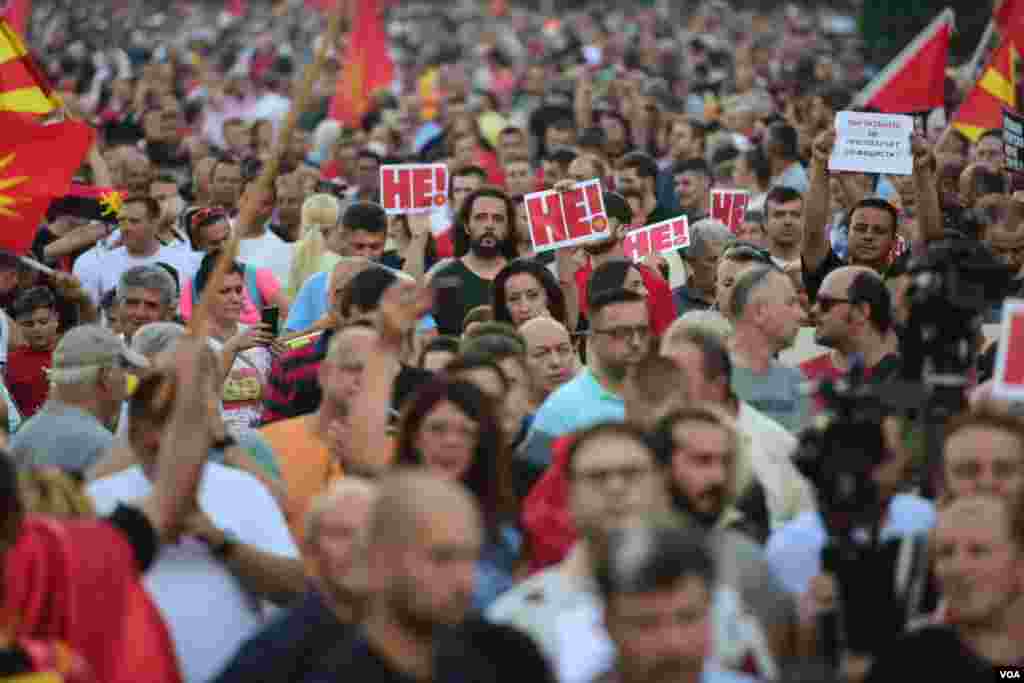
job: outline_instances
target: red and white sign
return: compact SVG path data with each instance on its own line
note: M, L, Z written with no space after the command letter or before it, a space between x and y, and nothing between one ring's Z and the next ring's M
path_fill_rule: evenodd
M998 345L992 394L994 398L1012 401L1024 401L1024 299L1007 299L1003 304L1002 327Z
M562 193L552 190L537 192L526 195L524 199L534 251L538 253L608 238L610 234L600 181L596 179L576 183L572 189Z
M431 212L448 204L448 173L446 165L442 164L399 164L380 166L380 185L382 205L389 215Z
M623 246L625 257L635 262L640 261L651 255L672 252L689 245L691 241L687 216L683 215L678 217L640 228L627 233L623 241Z
M746 190L723 189L711 189L710 212L711 217L723 223L735 234L743 223L750 196Z

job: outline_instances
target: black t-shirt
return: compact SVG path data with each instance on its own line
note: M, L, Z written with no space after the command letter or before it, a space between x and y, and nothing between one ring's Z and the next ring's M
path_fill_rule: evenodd
M907 681L920 681L943 680L960 683L981 683L1000 680L999 667L975 654L964 645L952 627L947 626L925 628L902 636L877 658L866 679L866 683L903 683ZM1024 661L1004 664L1023 665Z
M437 639L433 683L554 683L555 679L544 657L529 636L509 626L493 624L479 618L475 618ZM418 679L396 670L361 632L336 648L323 662L317 672L306 677L303 683L332 683L336 681L364 681L376 683L422 683Z

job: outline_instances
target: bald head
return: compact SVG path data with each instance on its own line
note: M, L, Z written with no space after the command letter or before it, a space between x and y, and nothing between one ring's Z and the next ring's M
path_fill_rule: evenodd
M568 330L560 322L548 317L538 317L525 322L519 329L526 343L527 350L526 361L533 383L538 391L537 400L543 400L550 393L570 379L575 374L576 364L575 353Z
M857 276L863 274L867 276L877 277L877 273L868 267L860 266L845 266L831 271L822 282L819 292L833 298L846 298L850 287L853 283Z
M372 511L370 525L370 546L375 547L404 547L416 544L421 538L421 532L438 518L466 523L479 530L480 518L477 505L465 488L459 484L441 479L420 469L409 469L383 478L379 483L377 499Z
M329 294L329 300L334 308L341 297L341 292L355 276L372 265L372 262L365 258L359 257L343 257L335 266L330 275Z
M365 529L377 492L376 485L365 478L349 475L335 483L326 491L314 499L307 514L305 539L307 543L315 546L319 541L321 525L325 517L334 517L343 518L346 524L355 529Z

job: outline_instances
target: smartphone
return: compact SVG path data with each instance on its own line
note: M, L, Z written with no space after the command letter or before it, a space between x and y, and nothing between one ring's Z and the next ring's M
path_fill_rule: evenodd
M278 336L279 316L280 311L278 306L264 306L261 311L261 322L269 327L270 330L274 337Z

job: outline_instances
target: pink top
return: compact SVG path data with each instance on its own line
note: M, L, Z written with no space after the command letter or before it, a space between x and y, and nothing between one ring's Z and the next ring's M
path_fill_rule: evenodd
M255 277L257 286L264 305L269 305L273 298L277 296L281 290L280 283L268 268L257 268ZM253 325L261 322L261 312L252 300L247 287L243 287L244 300L241 315L239 322L246 325ZM181 293L179 311L185 321L190 320L192 312L192 281L190 277L184 283Z

